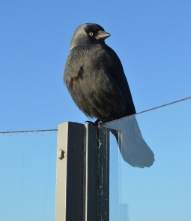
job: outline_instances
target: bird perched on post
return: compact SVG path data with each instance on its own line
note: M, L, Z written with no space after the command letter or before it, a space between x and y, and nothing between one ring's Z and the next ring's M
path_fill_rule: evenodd
M65 68L64 75L64 80L69 91L74 101L77 105L87 116L95 118L99 121L105 122L120 118L124 116L131 115L136 112L127 80L121 63L116 53L105 43L105 39L111 36L100 25L92 23L85 23L78 27L75 32L72 39L70 51Z
M70 51L65 68L64 75L64 80L69 91L74 101L81 110L88 116L98 120L95 122L100 122L104 123L110 121L126 116L132 115L136 113L135 108L130 90L121 62L116 53L105 43L105 39L111 36L100 25L92 23L86 23L78 27L75 32L72 39ZM124 130L115 123L114 128L109 124L108 128L114 129L118 129L119 134L113 131L119 145L120 150L124 160L133 166L140 167L147 167L152 165L154 161L154 154L145 141L142 135L135 117L135 116L124 121L127 125Z

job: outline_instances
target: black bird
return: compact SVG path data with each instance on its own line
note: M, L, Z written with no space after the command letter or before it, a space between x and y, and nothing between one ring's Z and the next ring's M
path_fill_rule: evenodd
M125 116L134 114L136 112L127 80L121 63L116 53L105 43L105 39L110 36L100 25L92 23L86 23L79 26L75 32L72 39L70 52L66 64L64 74L64 80L69 91L74 101L77 105L87 116L96 118L98 121L105 122L113 120Z
M108 124L104 122L115 120L122 117L135 114L136 112L129 86L120 60L115 52L105 43L105 39L110 36L99 24L87 23L86 24L80 25L75 32L72 39L70 52L66 64L64 74L64 80L69 91L74 101L81 110L88 116L97 119L97 122L103 122L106 127L113 129L117 129L118 133L113 131L118 143L123 159L133 166L142 167L147 167L152 165L154 161L154 155L152 151L144 140L135 117L125 118L125 126L114 122L114 128L112 122Z

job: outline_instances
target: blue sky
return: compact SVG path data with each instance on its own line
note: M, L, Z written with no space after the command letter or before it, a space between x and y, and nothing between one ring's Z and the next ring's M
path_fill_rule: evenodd
M0 130L43 128L56 128L59 123L66 121L84 122L87 118L82 114L74 104L63 84L63 71L69 48L70 41L74 30L79 24L86 22L95 22L103 26L112 36L106 41L118 54L123 64L131 89L137 111L141 111L167 102L191 95L191 63L191 31L190 27L191 21L191 0L167 0L163 1L159 0L113 1L58 1L40 0L26 1L0 0L0 25L1 29L0 40ZM5 195L12 186L7 185L8 182L13 183L18 180L14 187L18 190L21 204L26 206L26 214L32 214L31 219L48 221L53 219L52 204L54 197L55 156L56 134L48 134L43 136L20 136L0 137L1 159L1 169L7 176L4 180L1 197L11 200L12 194ZM153 128L154 120L158 120L155 125L163 131L164 139L171 126L165 127L163 123L169 115L164 116L163 113L147 119L141 124L147 138L156 149L160 146L160 130L154 132ZM7 221L13 220L10 211L0 211L5 216L1 219ZM188 117L188 108L184 108L172 116L183 116ZM35 192L42 194L38 204L35 200ZM0 206L2 210L9 205L8 201ZM22 203L29 193L30 202ZM33 156L38 148L38 158ZM33 211L28 211L31 202ZM36 180L40 181L40 186L36 185ZM30 167L27 160L30 154ZM24 181L20 182L24 172ZM42 205L43 211L37 211ZM27 188L31 188L31 183L33 187L30 192ZM13 205L20 203L12 201ZM15 150L19 152L15 157ZM179 132L173 132L175 136ZM159 155L164 156L161 151ZM161 169L161 174L165 170ZM18 220L22 220L22 216Z
M163 108L158 110L137 115L137 120L141 129L142 134L145 140L153 151L155 155L155 161L152 167L141 169L130 166L123 160L119 151L115 140L111 139L111 146L110 175L110 212L111 216L110 221L121 220L119 221L162 221L160 220L169 221L190 220L191 218L190 208L191 202L191 190L190 192L191 180L190 172L191 164L190 158L191 152L190 147L191 139L190 135L191 127L191 118L189 117L191 108L191 101L187 101L181 103ZM126 125L122 125L127 128L128 124L126 120ZM127 145L126 148L131 149Z
M97 1L93 3L86 1L36 1L8 1L0 1L0 24L1 28L0 43L0 98L1 102L0 129L39 128L56 127L58 123L65 121L72 121L83 122L87 119L76 107L72 101L63 84L63 71L72 34L77 25L86 22L96 22L102 25L106 30L112 34L107 43L116 50L122 61L132 92L135 104L138 111L176 99L191 94L190 84L191 78L190 72L191 48L190 40L191 36L190 26L191 18L190 12L191 2L187 0L179 1L168 0L164 1Z

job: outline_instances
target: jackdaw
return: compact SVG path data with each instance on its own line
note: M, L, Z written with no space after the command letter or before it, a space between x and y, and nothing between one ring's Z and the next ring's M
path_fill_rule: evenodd
M66 85L74 101L81 110L88 116L104 123L110 121L126 116L132 115L136 113L135 108L130 90L122 65L119 58L113 49L108 46L104 40L110 36L100 25L92 23L86 23L79 26L74 33L71 43L70 52L65 66L64 79ZM139 166L140 162L134 162L135 166ZM137 129L140 138L140 131L138 127ZM136 121L134 125L138 125ZM152 164L151 162L146 164ZM131 164L133 164L130 159ZM123 156L124 160L125 156Z
M127 115L131 115L135 113L135 108L127 80L124 73L122 65L116 53L103 41L110 36L100 25L89 23L86 24L80 25L75 32L72 40L70 52L65 68L64 79L68 89L74 101L77 105L87 116L95 118L103 122L110 121Z

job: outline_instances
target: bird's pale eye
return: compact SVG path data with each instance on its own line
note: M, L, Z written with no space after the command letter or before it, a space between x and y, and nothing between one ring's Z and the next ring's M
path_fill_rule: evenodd
M89 32L89 36L92 37L94 36L94 33L93 32Z

